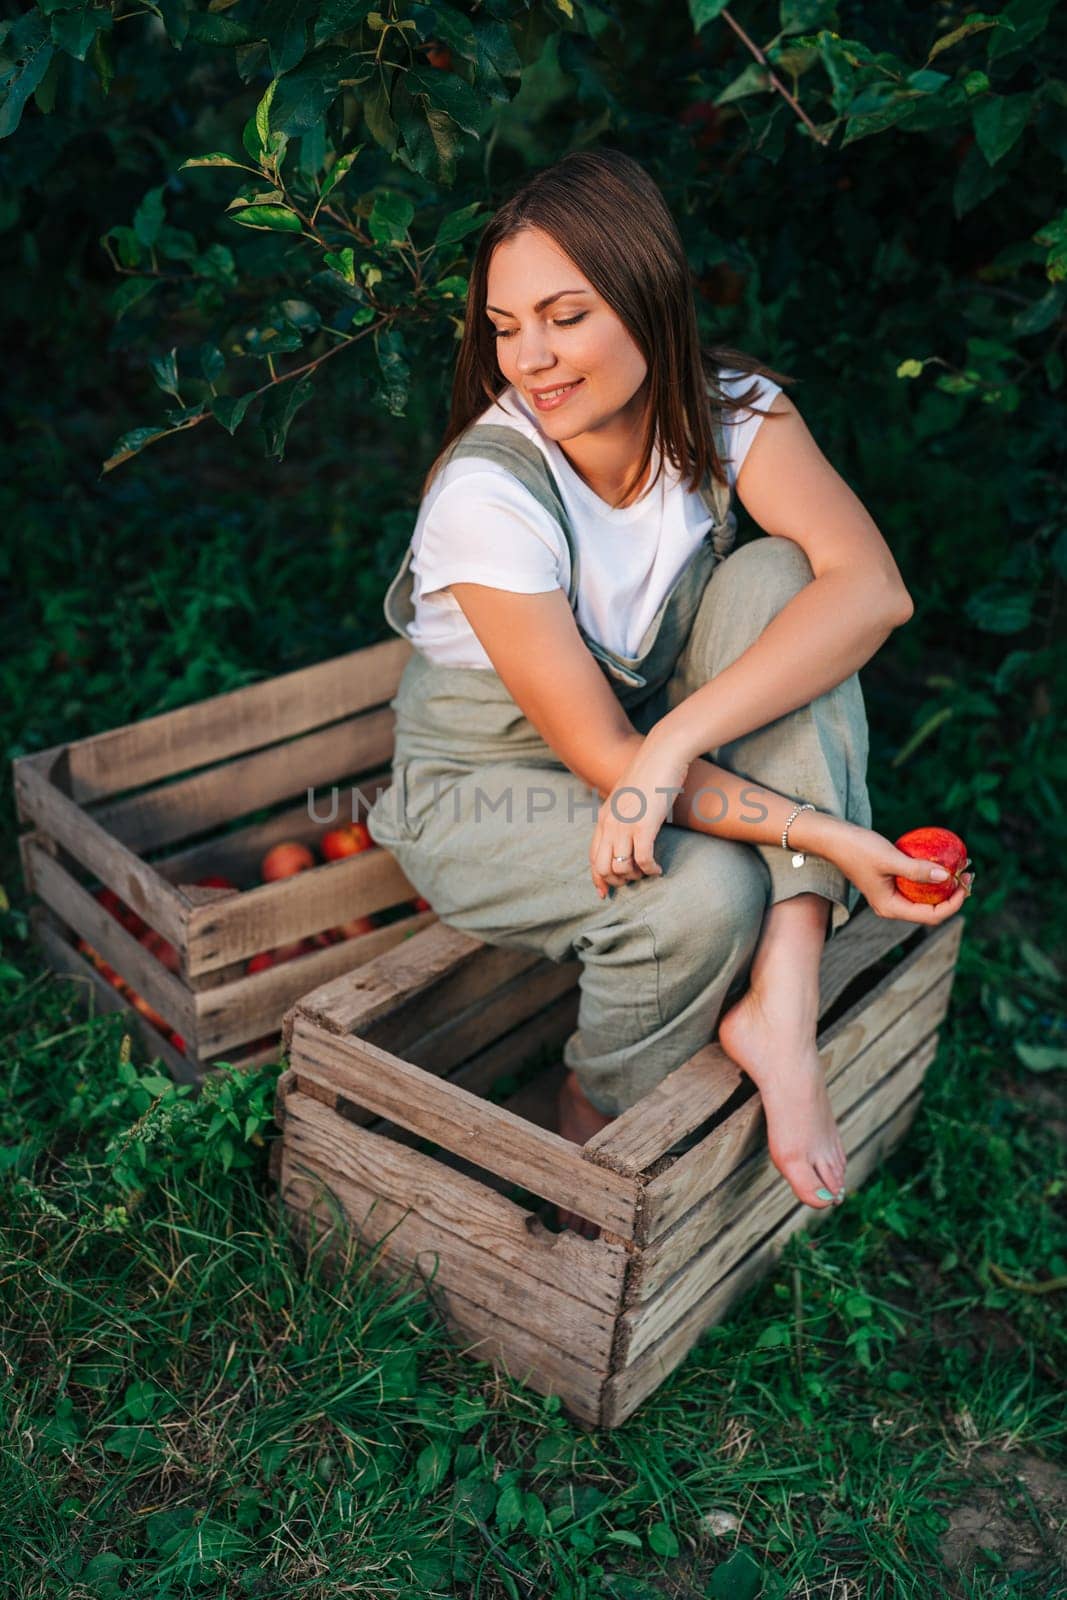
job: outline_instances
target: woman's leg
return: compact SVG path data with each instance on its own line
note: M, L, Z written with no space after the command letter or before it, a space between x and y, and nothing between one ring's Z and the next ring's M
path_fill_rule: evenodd
M792 868L791 853L776 846L756 846L771 875L770 902L748 974L749 990L724 1012L718 1023L718 1041L756 1083L763 1100L771 1159L801 1200L818 1208L834 1202L844 1183L846 1157L828 1099L823 1066L815 1049L821 953L828 933L846 921L860 896L838 869L810 855L803 869ZM854 674L815 701L709 753L709 758L740 775L867 827L872 814L866 787L867 726L858 676ZM767 535L733 552L712 575L686 647L666 691L669 709L736 660L813 573L805 553L792 541Z

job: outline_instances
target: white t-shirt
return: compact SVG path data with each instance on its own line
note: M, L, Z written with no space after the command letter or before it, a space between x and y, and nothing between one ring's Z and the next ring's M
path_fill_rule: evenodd
M447 586L466 580L517 593L570 592L571 564L567 543L557 523L510 472L493 462L465 456L440 469L422 502L412 538L414 619L407 629L412 643L430 660L442 666L492 669L492 664ZM700 495L684 487L677 471L668 461L659 482L628 507L614 510L580 478L559 446L539 429L536 413L510 385L473 425L511 426L535 441L546 457L564 502L581 557L577 620L589 636L616 653L633 657L665 595L708 531L712 519ZM724 414L725 465L731 491L763 417L747 409ZM755 380L750 374L721 373L720 386L734 400ZM781 387L762 376L755 403L766 409ZM648 482L655 476L661 454L654 451Z

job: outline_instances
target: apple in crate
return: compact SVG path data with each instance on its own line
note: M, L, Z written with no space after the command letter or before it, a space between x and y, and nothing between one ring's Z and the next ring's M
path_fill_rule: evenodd
M316 863L312 852L304 845L295 841L286 841L273 846L263 858L259 869L264 882L278 881L314 867Z
M329 861L341 859L374 848L374 842L367 828L363 823L353 822L327 832L320 841L320 847L324 858Z

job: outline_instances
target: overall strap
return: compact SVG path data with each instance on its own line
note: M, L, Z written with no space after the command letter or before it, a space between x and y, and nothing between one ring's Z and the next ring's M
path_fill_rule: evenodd
M516 429L500 425L478 424L459 437L444 456L442 465L456 458L475 458L488 460L504 468L522 484L544 510L559 526L569 548L571 567L570 603L573 609L577 601L580 563L577 541L555 479L543 453L533 441Z

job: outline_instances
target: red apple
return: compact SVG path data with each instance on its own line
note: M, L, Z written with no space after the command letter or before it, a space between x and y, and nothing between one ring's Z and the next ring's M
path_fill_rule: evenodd
M935 825L912 829L895 840L895 847L906 855L926 863L936 863L947 869L949 876L941 882L918 881L902 876L895 877L896 887L905 898L914 903L937 905L950 898L961 886L969 895L970 887L964 882L963 875L970 862L965 843L955 832L943 827Z
M102 906L130 933L139 938L146 929L148 924L135 912L112 890L104 885L94 890L94 895Z
M367 850L375 846L367 828L363 823L353 822L327 832L320 841L320 847L325 860L337 860Z
M283 963L299 957L315 948L310 939L301 939L275 949L274 955L276 963Z
M278 844L268 851L261 863L260 872L264 882L278 881L312 868L316 865L312 852L303 844L292 841L286 841Z
M412 908L417 912L432 910L430 903L424 897L418 896L411 901Z
M176 973L180 972L180 957L175 947L155 930L149 929L142 936L140 941L149 952L168 970Z
M270 951L264 951L254 955L246 964L246 973L250 974L269 969L276 964L276 958L274 953Z
M239 887L229 879L220 875L215 874L206 876L195 881L198 886L234 890Z
M134 1008L164 1035L169 1035L171 1030L169 1025L166 1021L144 997L131 989L129 993L130 1002Z
M365 915L346 922L331 930L337 935L339 940L345 940L357 937L375 929L378 925L373 915Z
M172 1030L169 1035L170 1043L183 1055L187 1053L186 1043L183 1037L177 1032Z
M427 60L429 65L434 68L446 71L450 69L452 64L452 58L450 49L437 41L432 41L427 48Z

